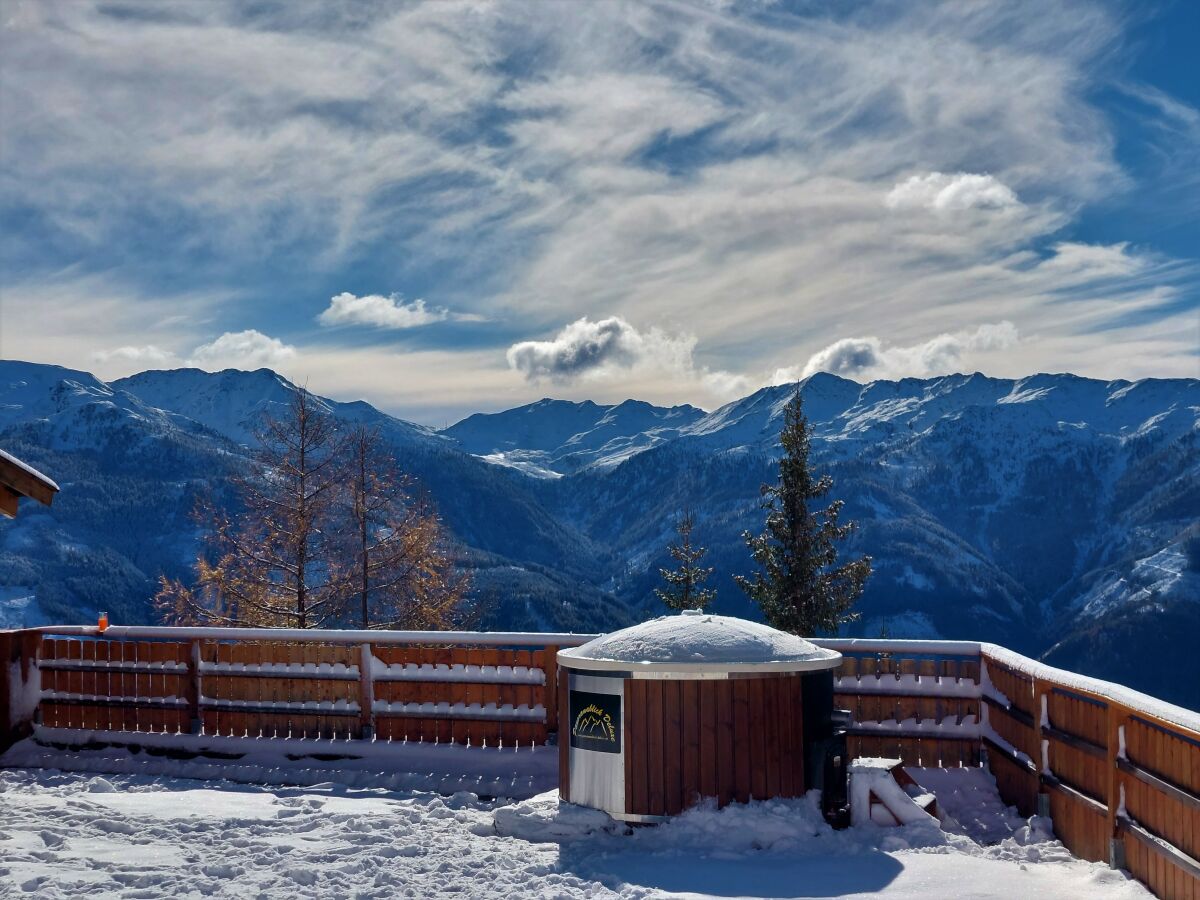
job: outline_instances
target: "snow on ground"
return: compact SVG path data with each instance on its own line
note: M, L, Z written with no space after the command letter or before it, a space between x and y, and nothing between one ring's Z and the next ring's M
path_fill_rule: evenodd
M487 801L465 792L452 795L348 788L330 783L299 788L269 788L148 776L71 774L47 769L0 769L0 897L238 897L257 898L354 897L652 898L767 897L1007 898L1021 896L1115 900L1150 896L1135 882L1104 866L1073 860L1038 820L1025 824L1003 809L986 774L964 770L921 776L945 792L944 806L958 817L963 834L947 834L931 824L888 829L868 825L835 833L822 821L813 798L694 809L665 825L630 829L597 812L559 803L553 792L522 801ZM984 833L995 843L982 847L967 835Z
M253 785L303 786L335 782L347 786L450 794L467 791L482 796L530 797L557 785L557 748L544 746L500 749L414 742L295 739L279 740L201 735L96 732L36 726L33 738L20 741L0 756L0 767L58 769L83 773L221 780Z

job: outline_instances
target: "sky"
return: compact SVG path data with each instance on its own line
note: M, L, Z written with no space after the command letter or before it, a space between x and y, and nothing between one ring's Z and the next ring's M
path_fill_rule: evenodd
M367 400L392 413L433 426L549 396L615 402L629 397L712 408L764 386L827 370L859 381L977 371L1004 377L1064 371L1103 379L1200 376L1200 3L778 2L725 0L378 2L4 0L0 15L0 357L55 363L112 378L151 368L272 368L328 397Z

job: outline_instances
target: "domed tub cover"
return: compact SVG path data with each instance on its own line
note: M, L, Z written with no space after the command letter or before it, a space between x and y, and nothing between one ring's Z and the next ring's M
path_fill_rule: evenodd
M841 654L759 623L689 610L604 635L578 647L560 651L560 711L565 725L560 732L560 791L564 799L603 810L626 821L658 821L705 797L716 797L718 804L779 796L803 796L806 786L804 758L807 740L826 728L812 713L827 721L832 713L832 670L841 663Z

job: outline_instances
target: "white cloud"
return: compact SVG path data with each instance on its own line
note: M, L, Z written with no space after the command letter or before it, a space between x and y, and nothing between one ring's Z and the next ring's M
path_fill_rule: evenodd
M189 364L206 369L238 368L247 369L263 367L275 368L296 358L295 348L253 329L240 332L226 332L211 342L195 347Z
M175 360L175 355L171 352L154 345L145 345L141 346L127 345L108 350L94 352L92 358L98 363L119 362L127 362L139 365L165 365Z
M924 208L936 211L957 211L976 208L987 209L1004 209L1020 206L1020 201L1010 188L991 175L965 173L945 174L938 171L923 175L915 175L903 182L896 184L885 198L885 204L892 209Z
M1099 245L1074 242L1060 242L1053 246L1054 253L1037 267L1043 272L1059 276L1070 276L1088 280L1114 278L1132 275L1150 264L1150 260L1131 253L1127 242L1110 245Z
M514 344L507 351L508 365L532 380L547 379L560 381L607 376L621 370L642 369L675 372L691 371L695 337L683 335L671 335L657 328L640 331L623 318L613 317L591 322L586 316L566 326L553 339L542 341L525 341Z
M321 326L352 325L367 325L391 329L408 329L446 320L451 314L444 308L428 308L424 299L418 299L405 303L399 295L393 294L389 296L375 295L357 296L348 292L343 292L331 298L330 306L316 318Z
M927 377L955 372L961 369L965 358L974 353L992 353L1009 349L1019 341L1018 331L1012 322L1004 321L997 323L986 323L971 331L940 334L924 342L907 346L889 344L874 336L841 339L814 354L798 374L803 377L819 372L827 372L849 378L884 378ZM776 372L772 382L781 383L796 380L796 370L783 369Z

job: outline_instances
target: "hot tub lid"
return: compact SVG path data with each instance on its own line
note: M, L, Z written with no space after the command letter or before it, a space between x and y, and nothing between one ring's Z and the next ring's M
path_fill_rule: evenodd
M674 672L697 675L730 673L817 671L836 667L842 658L840 653L822 648L800 637L748 620L687 610L680 614L665 616L601 636L576 648L560 651L558 657L562 664L572 669L640 672Z

